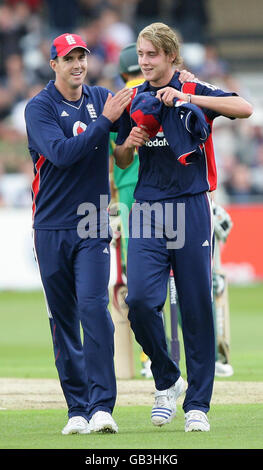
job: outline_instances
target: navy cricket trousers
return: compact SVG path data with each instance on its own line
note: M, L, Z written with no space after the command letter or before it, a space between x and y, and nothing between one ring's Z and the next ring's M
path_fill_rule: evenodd
M34 235L35 252L40 271L44 292L46 298L53 343L55 362L63 392L68 406L68 417L80 415L88 419L98 410L112 412L116 399L116 383L114 367L114 327L108 308L108 286L110 271L110 248L108 239L96 238L81 239L78 235L76 230L35 230Z
M136 339L152 362L151 366L156 388L162 390L169 388L180 376L179 366L170 358L167 347L162 311L167 295L167 288L170 268L173 267L182 321L182 328L186 361L188 386L183 406L185 412L195 408L205 412L209 410L214 378L215 358L215 346L212 301L212 279L211 270L212 248L212 214L209 196L205 193L178 198L173 200L158 201L159 211L142 211L140 219L135 213L143 206L136 202L130 214L127 270L128 294L126 301L129 307L129 317ZM181 235L181 246L171 247L166 243L179 238L179 230L184 231ZM178 214L178 202L184 210L184 226ZM164 209L169 202L169 210ZM172 226L174 234L169 230ZM151 209L155 207L151 202ZM175 239L170 238L173 234Z

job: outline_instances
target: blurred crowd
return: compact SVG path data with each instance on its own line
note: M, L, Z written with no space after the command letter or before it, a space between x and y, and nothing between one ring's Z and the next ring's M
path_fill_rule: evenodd
M199 79L238 93L253 103L253 98L230 73L228 64L219 57L216 45L211 42L207 33L209 20L206 0L152 0L148 2L137 0L72 0L68 2L61 0L0 0L0 206L11 206L18 207L31 205L30 187L33 175L32 165L28 154L24 116L24 109L28 100L42 89L49 80L54 78L49 63L50 46L53 38L65 32L74 32L80 34L86 41L91 52L87 82L92 85L101 85L115 91L124 86L118 74L118 59L121 48L130 43L135 41L138 33L143 27L155 21L163 21L176 29L181 39L184 62L183 67L193 72ZM254 201L263 203L263 110L257 108L249 120L231 120L217 117L214 124L214 141L219 177L219 202L226 203L230 202L243 203Z

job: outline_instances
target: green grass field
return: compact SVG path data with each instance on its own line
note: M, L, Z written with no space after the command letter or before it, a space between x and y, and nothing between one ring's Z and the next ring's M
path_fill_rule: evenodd
M217 405L209 413L212 432L206 433L184 433L184 413L178 409L178 415L172 423L161 428L152 427L149 417L151 407L143 406L117 407L113 415L119 426L119 433L115 435L101 434L63 436L60 432L65 423L65 412L61 410L53 410L11 411L1 412L2 429L1 434L1 448L12 449L226 449L257 449L262 441L262 434L263 412L262 405L237 405L233 406Z
M161 429L152 427L149 419L152 402L147 406L119 406L115 408L114 416L119 426L119 434L112 435L62 436L61 429L66 422L66 410L21 410L9 409L0 411L1 432L0 449L263 449L263 410L262 403L246 404L220 404L212 406L209 416L211 425L211 433L184 433L183 428L184 415L182 409L178 406L178 417L169 425ZM0 377L35 378L58 378L54 363L48 319L42 292L0 292L0 316L1 320L0 339ZM234 368L234 375L226 379L215 379L220 380L252 382L263 382L262 366L263 362L262 333L263 329L262 301L263 297L263 284L255 284L250 286L230 286L229 294L231 315L231 362ZM140 378L139 346L135 345L136 378ZM182 346L181 351L181 362L182 374L185 378L185 367Z

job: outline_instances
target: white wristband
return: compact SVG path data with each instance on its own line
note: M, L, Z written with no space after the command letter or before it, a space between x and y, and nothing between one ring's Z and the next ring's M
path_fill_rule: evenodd
M188 99L188 103L191 103L191 97L192 95L191 94L187 94Z

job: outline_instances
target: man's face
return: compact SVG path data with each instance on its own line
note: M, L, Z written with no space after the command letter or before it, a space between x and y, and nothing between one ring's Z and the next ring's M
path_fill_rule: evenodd
M138 45L138 61L144 76L144 78L150 82L150 84L156 87L163 86L167 85L171 79L174 72L173 65L173 61L175 57L168 56L162 49L158 50L155 47L150 41L144 38L141 38Z
M56 81L63 85L68 87L72 89L76 89L82 85L86 77L88 64L87 63L87 56L86 51L81 48L76 48L63 57L59 57L55 60L51 61L51 68L55 71L56 75Z

